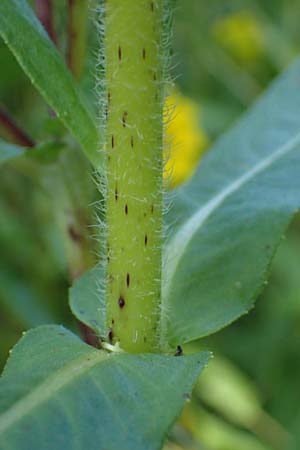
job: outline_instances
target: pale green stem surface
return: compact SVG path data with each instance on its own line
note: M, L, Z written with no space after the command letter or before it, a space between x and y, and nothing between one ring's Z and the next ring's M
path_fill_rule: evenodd
M106 138L105 147L107 166L106 216L107 260L106 296L107 308L107 326L108 340L114 343L118 342L123 349L129 352L158 352L161 284L162 208L162 96L162 28L163 0L107 0L105 4L104 18L105 86L106 122Z

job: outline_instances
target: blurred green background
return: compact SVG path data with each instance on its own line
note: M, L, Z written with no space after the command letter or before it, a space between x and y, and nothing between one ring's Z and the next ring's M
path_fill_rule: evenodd
M0 39L0 104L38 144L54 139L60 144L53 157L50 149L42 158L37 149L31 158L22 157L16 162L2 165L0 169L0 365L4 364L10 348L27 328L50 322L63 323L80 334L80 327L72 317L67 304L67 291L72 280L102 257L97 237L97 222L94 202L99 200L92 169L78 148L33 87ZM276 255L270 279L253 311L226 329L213 336L183 348L187 352L206 347L214 351L215 358L199 381L192 399L187 405L183 415L171 434L166 448L200 450L300 450L300 220L296 218ZM299 12L300 0L236 0L222 1L178 0L176 4L172 74L179 91L199 105L198 127L211 143L239 117L266 87L299 54L300 42ZM91 11L88 27L88 48L84 73L80 82L92 106L97 109L95 93L96 32ZM67 0L55 0L55 24L59 49L64 57L67 49ZM0 137L13 142L5 127L0 125ZM91 2L92 12L96 2Z

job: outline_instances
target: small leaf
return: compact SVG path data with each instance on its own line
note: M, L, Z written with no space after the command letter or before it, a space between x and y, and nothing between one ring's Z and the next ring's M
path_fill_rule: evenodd
M177 191L172 210L168 217L169 224L177 222L166 244L164 256L163 311L167 312L163 317L163 333L169 343L186 342L213 333L247 312L252 306L267 279L272 258L284 234L300 204L300 93L298 88L300 84L300 65L298 60L267 92L230 132L226 134L208 154L191 180Z
M25 149L19 146L12 144L6 142L0 139L0 165L10 160L23 154Z
M65 146L62 142L50 141L37 145L36 147L28 149L26 152L26 158L37 162L41 164L51 164L57 160L61 152L65 147Z
M31 171L34 162L38 168L42 164L44 165L53 163L57 160L60 154L65 147L64 143L53 141L51 141L39 144L34 147L28 148L19 146L14 144L8 143L0 139L0 165L9 162L20 165L20 167L26 168L24 167L30 168L28 173L33 172Z
M97 169L101 166L101 154L98 150L98 134L94 119L86 105L82 95L66 65L32 10L25 0L0 0L0 34L29 78L65 125L82 146L87 156Z
M105 322L105 300L104 295L101 295L101 289L100 287L103 282L103 268L98 265L85 273L75 281L69 292L69 301L71 309L76 318L89 327L97 334L101 337L105 337L105 331L106 327Z
M210 354L204 353L183 357L168 356L151 354L137 355L121 353L110 355L86 345L70 332L60 326L44 326L28 332L14 348L7 364L0 382L0 450L7 450L75 450L73 448L95 450L103 449L110 450L157 450L161 448L164 439L172 424L179 414L199 374L207 363Z

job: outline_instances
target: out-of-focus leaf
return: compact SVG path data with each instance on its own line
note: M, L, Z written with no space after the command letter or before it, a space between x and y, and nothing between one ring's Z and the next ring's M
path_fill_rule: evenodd
M37 162L45 164L52 163L57 160L58 156L65 146L62 142L50 141L38 145L34 148L28 149L26 152L26 158L34 160Z
M204 446L205 449L214 450L273 450L273 448L259 440L258 438L241 429L236 428L221 418L214 415L192 405L185 409L182 421L200 447Z
M56 326L44 326L28 332L12 351L0 382L0 450L56 450L62 448L66 450L74 450L74 446L91 450L105 449L110 450L159 450L173 422L180 413L199 374L208 361L209 353L202 353L184 357L177 357L151 354L135 355L122 353L110 354L93 348L83 343L74 335L62 327Z
M266 93L232 130L225 135L208 154L191 180L177 191L172 209L168 217L169 223L175 223L164 251L165 264L163 290L163 332L170 345L192 340L215 332L248 311L253 305L267 278L272 258L289 224L300 205L300 94L297 88L300 84L300 65L298 60Z
M16 274L10 272L0 265L0 305L11 317L23 327L27 328L43 324L49 323L53 320L53 316L48 309L48 306L43 304L36 293L34 293L30 287L26 285L22 279L17 277Z
M291 437L285 429L275 420L263 410L261 399L256 387L247 376L236 367L227 359L217 356L211 363L203 375L198 381L195 391L196 395L203 400L208 407L232 423L236 424L238 427L245 428L257 435L262 441L268 443L274 449L279 449L286 448L291 439Z
M25 149L21 147L13 144L8 143L0 139L0 165L3 163L8 161L23 154Z
M198 382L196 392L209 406L213 408L225 417L243 427L251 428L260 417L262 413L262 408L259 399L259 395L255 388L247 378L227 360L217 355L213 360L207 370Z
M100 168L101 154L98 150L98 134L94 119L86 104L80 91L66 65L35 15L25 0L0 0L0 34L15 56L19 63L30 79L69 130L82 146L87 156L96 167Z

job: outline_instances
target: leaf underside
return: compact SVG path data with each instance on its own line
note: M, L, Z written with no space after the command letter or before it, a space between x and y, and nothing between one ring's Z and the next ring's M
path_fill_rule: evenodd
M40 327L26 333L13 350L0 381L0 450L72 450L85 448L91 450L103 449L108 450L160 450L167 431L178 416L200 372L207 363L209 357L208 353L195 354L191 356L179 357L150 354L136 355L121 353L110 355L85 344L63 327L54 325Z
M272 258L300 203L300 90L300 64L298 59L267 91L234 128L221 138L200 165L194 176L175 193L173 207L167 218L169 224L176 223L165 247L165 266L163 289L163 311L167 312L163 318L163 331L169 344L190 341L213 333L230 323L249 310L266 282Z

